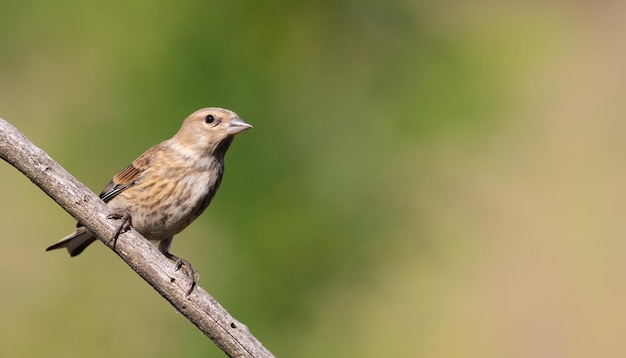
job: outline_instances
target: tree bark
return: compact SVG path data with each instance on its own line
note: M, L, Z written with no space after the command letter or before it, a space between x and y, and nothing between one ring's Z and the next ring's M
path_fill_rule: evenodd
M8 122L0 118L0 157L20 171L77 220L81 222L107 246L115 252L138 274L190 321L195 325L223 351L230 357L275 357L250 332L246 326L233 318L221 305L200 286L196 286L190 295L186 297L186 292L191 283L183 270L175 271L173 264L142 236L134 230L126 231L114 243L112 239L117 222L106 218L108 212L106 204L83 184L76 179Z

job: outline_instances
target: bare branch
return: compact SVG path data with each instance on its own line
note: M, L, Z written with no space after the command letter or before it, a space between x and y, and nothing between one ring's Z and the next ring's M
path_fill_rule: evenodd
M77 180L9 123L0 118L0 157L19 170L76 219L82 223L106 245L115 251L123 260L181 313L185 316L230 357L273 357L272 353L265 348L249 331L247 327L233 318L215 299L198 285L188 297L184 294L191 283L182 271L174 271L174 264L165 258L159 251L137 232L132 230L120 235L114 247L111 238L115 230L115 223L105 218L108 213L106 204L85 186Z

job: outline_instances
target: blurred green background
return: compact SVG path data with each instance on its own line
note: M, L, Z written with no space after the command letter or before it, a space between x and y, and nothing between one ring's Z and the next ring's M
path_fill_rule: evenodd
M150 146L173 135L189 112L208 106L227 106L255 127L237 139L227 155L227 170L221 189L205 214L175 240L171 251L189 260L203 275L200 283L279 357L556 357L625 356L626 232L625 100L626 86L626 6L623 2L511 1L216 1L52 2L29 0L3 3L0 13L0 113L97 194L113 175ZM0 357L222 357L221 352L111 252L98 243L72 260L63 252L44 253L45 247L72 231L74 220L8 164L0 164L0 226L3 248L0 258Z

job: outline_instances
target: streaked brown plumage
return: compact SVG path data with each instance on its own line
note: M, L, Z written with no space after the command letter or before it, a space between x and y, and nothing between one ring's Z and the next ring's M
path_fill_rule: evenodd
M252 127L230 110L215 107L198 110L188 117L174 137L150 148L127 167L113 177L100 195L111 211L110 217L121 218L122 222L116 235L123 230L126 222L150 241L159 241L159 250L167 257L176 261L177 269L185 265L193 281L196 273L188 262L168 253L174 235L183 230L205 210L220 185L224 168L224 156L235 136ZM79 222L75 232L49 247L47 251L65 247L71 256L76 256L97 239Z

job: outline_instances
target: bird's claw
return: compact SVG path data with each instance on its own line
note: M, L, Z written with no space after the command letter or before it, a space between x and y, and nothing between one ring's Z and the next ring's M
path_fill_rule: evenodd
M119 213L114 213L107 215L107 219L113 219L122 221L117 227L110 241L114 241L113 242L114 249L118 238L120 234L129 230L131 226L130 223L131 222L130 218L130 214L127 210L121 214Z
M199 281L200 276L199 272L192 268L191 264L188 261L181 258L177 258L175 265L175 271L179 270L184 266L185 266L187 274L191 283L190 286L186 292L186 296L189 296L197 284L197 281Z

